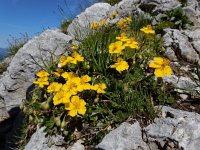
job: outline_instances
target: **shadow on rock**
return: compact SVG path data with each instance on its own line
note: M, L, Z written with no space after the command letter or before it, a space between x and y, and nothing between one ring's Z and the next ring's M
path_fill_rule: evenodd
M0 150L9 150L13 149L17 146L15 142L17 135L18 131L20 130L20 126L23 122L24 116L25 116L23 112L21 112L19 107L14 107L8 112L10 116L11 117L7 119L0 123Z

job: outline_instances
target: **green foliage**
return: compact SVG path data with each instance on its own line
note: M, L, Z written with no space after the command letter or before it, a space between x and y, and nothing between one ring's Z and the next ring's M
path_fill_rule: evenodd
M20 35L22 36L18 38L14 37L11 36L9 40L8 41L9 44L8 49L8 53L10 56L14 56L18 51L21 47L23 47L24 44L28 42L29 38L27 33L23 34Z
M172 11L166 12L164 16L160 18L159 24L157 25L156 29L156 33L162 33L163 31L163 29L168 28L181 29L185 29L192 25L192 22L190 22L186 15L183 14L183 12L182 8L178 8Z
M175 28L175 24L173 22L169 21L163 21L165 22L160 22L156 27L155 31L157 32L155 33L159 33L163 34L163 29L170 28Z
M0 62L0 75L5 71L6 71L9 64L6 62Z
M60 27L63 33L67 34L67 29L69 25L72 21L70 20L62 20L61 25Z
M135 17L133 17L133 21L132 21L130 26L131 28L132 29L136 31L137 31L144 26L152 23L152 16L151 18L149 14L145 14L147 15L139 15Z
M130 116L137 118L141 116L147 119L152 119L158 114L154 107L154 104L169 104L173 102L174 98L173 88L165 83L159 77L156 81L151 70L148 66L150 60L151 60L156 56L161 56L163 53L162 42L161 38L152 34L146 34L139 30L140 28L149 24L151 19L142 20L142 16L140 19L131 21L131 18L126 18L122 20L122 24L103 24L88 34L88 36L80 41L79 49L74 52L72 48L67 47L70 51L68 56L63 56L58 60L49 64L46 68L48 79L43 80L50 83L55 82L62 84L61 90L64 90L63 86L68 86L68 82L73 82L77 87L83 85L84 87L86 83L76 83L83 75L87 75L92 78L88 83L90 88L85 90L81 90L71 95L68 102L62 102L56 105L55 95L60 92L50 93L46 85L37 87L30 93L30 97L24 105L23 109L29 117L29 124L38 124L46 127L45 132L51 135L54 134L60 134L65 137L67 144L69 144L79 139L84 139L85 145L92 145L98 143L107 132L116 127L122 122L127 120ZM131 41L138 44L134 49L129 46L124 46L124 51L113 55L110 51L111 44L117 42L116 38L124 34L126 34L128 41ZM86 101L86 112L77 114L74 117L71 113L72 95L75 95ZM128 68L121 71L111 67L119 58L123 58L128 66ZM66 73L67 72L76 73L76 78L65 79L62 73ZM105 83L107 88L103 90L103 87L99 88L100 92L94 86L100 83ZM61 76L54 75L58 69L57 65L61 67ZM69 94L73 87L70 86L70 89L64 94ZM38 77L37 82L39 82L42 77ZM81 57L84 57L84 61L80 61ZM75 57L75 53L77 56L77 52L80 56ZM64 62L70 60L66 65ZM75 63L78 59L80 62ZM67 97L64 101L68 101Z

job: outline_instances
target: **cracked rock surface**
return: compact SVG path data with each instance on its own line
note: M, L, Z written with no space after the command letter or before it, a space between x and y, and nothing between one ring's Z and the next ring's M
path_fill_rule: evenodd
M107 135L103 138L102 142L96 146L97 149L110 150L126 150L124 149L131 150L140 150L138 149L144 150L148 150L147 144L143 141L142 136L141 128L138 122L131 124L124 122L126 123L123 123L116 129L112 131Z
M200 57L199 53L200 49L200 37L198 33L200 33L200 28L197 29L181 31L176 29L165 29L166 34L163 36L164 44L166 49L170 48L172 52L173 53L179 56L174 56L172 57L173 54L170 54L166 53L167 56L173 60L171 61L175 60L173 58L177 57L180 57L177 59L181 60L182 59L187 62L200 64Z
M161 150L165 149L172 150L198 150L200 145L200 114L194 113L174 109L170 107L163 106L161 110L162 117L156 118L154 123L150 125L143 129L140 126L138 122L136 122L133 124L125 123L121 124L118 128L112 131L107 135L103 139L101 143L97 145L97 148L105 150Z
M145 128L144 130L147 136L148 141L155 141L161 144L159 145L161 146L165 146L165 141L169 140L173 141L177 143L178 149L191 150L198 150L200 145L200 115L196 113L188 112L180 110L173 109L169 107L164 106L162 109L162 117L160 118L156 118L154 123Z

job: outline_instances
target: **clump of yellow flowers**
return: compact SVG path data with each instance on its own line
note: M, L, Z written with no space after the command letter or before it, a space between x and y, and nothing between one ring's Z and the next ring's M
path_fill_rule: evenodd
M46 85L49 85L48 77L50 74L44 70L39 71L36 75L38 77L40 77L35 81L32 83L36 84L41 88L42 88Z
M124 32L123 32L118 36L116 38L117 41L110 44L109 47L109 53L112 54L118 54L116 55L120 56L118 59L117 57L117 62L113 65L111 65L111 68L117 68L115 69L119 72L125 71L123 70L128 70L129 66L127 62L122 58L121 57L122 55L123 57L123 53L127 48L131 49L136 50L139 48L139 43L132 37L128 37L126 33ZM125 20L127 20L126 18Z
M56 58L52 65L41 70L36 74L36 80L32 82L36 85L36 91L33 95L34 99L32 100L30 109L26 109L31 117L30 118L34 117L37 124L45 125L50 134L60 133L66 137L70 141L74 141L81 138L90 139L86 134L96 134L91 136L96 137L98 132L104 131L104 129L115 124L115 120L117 123L119 118L133 113L133 111L145 113L153 104L148 99L154 96L150 93L156 89L148 89L145 87L150 87L154 88L151 83L155 83L153 75L160 78L158 81L164 77L172 75L172 69L170 66L170 61L166 58L157 56L158 49L154 50L156 41L155 31L151 25L145 25L135 30L131 31L132 24L135 20L130 17L121 18L116 24L109 24L107 20L102 20L90 24L91 34L89 38L84 41L80 41L79 45L73 44L67 48L70 51ZM116 11L112 13L111 19L119 16ZM153 95L159 95L159 92ZM152 71L153 68L154 73L147 70Z
M86 104L85 100L80 98L81 93L89 90L96 91L97 94L102 94L107 92L105 90L107 87L105 83L101 83L91 84L91 79L92 78L87 75L83 75L79 77L76 73L71 71L67 72L62 71L63 66L64 67L68 67L66 66L72 64L78 65L79 62L83 62L84 61L84 57L76 51L74 51L71 56L67 56L63 55L61 56L59 61L58 66L60 69L56 69L58 70L52 74L44 70L39 71L36 75L37 75L38 79L36 81L32 82L37 85L41 88L45 88L47 92L48 93L52 94L53 98L52 98L54 106L60 105L64 105L66 111L69 111L69 116L74 117L79 114L80 115L84 115L86 112ZM49 76L56 78L57 77L63 79L62 82L56 82L54 81L49 83ZM77 46L73 46L72 49L77 50L78 50Z
M129 25L132 21L132 18L130 17L126 17L128 18L122 19L116 24L118 25L120 29L125 30L127 30L129 26Z
M94 30L98 29L99 28L104 26L106 22L105 20L101 20L100 22L95 22L90 24L90 28Z

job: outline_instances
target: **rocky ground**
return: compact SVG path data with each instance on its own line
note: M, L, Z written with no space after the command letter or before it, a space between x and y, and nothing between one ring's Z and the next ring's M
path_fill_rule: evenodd
M137 121L123 123L116 129L110 132L95 148L101 150L158 150L162 149L171 150L198 150L200 145L200 116L199 95L196 95L195 91L200 91L200 87L196 81L197 77L194 73L196 64L200 65L200 3L196 0L187 0L184 4L177 0L124 0L113 7L106 3L99 3L95 4L76 17L69 26L67 31L68 35L64 34L58 30L48 30L31 40L21 48L12 60L6 72L4 72L0 79L0 147L5 147L9 150L9 140L10 136L14 131L12 130L16 120L20 122L19 110L19 105L26 97L26 89L31 90L32 81L35 79L35 74L38 70L36 63L43 65L41 58L45 61L52 52L60 56L63 52L63 47L70 41L77 43L79 38L83 38L87 35L89 23L96 22L105 19L111 23L117 22L121 16L128 15L143 15L149 12L156 14L154 21L154 25L158 24L159 16L166 11L173 10L181 6L185 14L195 26L185 29L166 29L162 36L164 41L165 54L170 60L175 71L173 76L164 78L166 82L171 83L176 87L176 91L180 93L177 103L173 105L174 109L170 107L160 106L161 112L160 117L155 119L154 122L143 129ZM62 149L63 141L63 137L46 137L42 130L38 128L36 132L32 136L25 148L27 150L51 150ZM84 150L84 147L81 143L81 141L77 141L69 150ZM119 16L113 20L109 20L108 16L114 11L118 11ZM48 147L49 140L53 140L55 145Z

